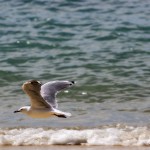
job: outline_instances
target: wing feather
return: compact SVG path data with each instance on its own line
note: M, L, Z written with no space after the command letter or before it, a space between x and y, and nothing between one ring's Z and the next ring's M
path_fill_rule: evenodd
M43 99L49 103L52 107L57 108L58 106L56 98L57 93L64 89L68 88L69 87L75 83L74 81L50 81L52 82L48 82L41 86L41 93L40 91L42 98L43 96Z
M40 94L40 88L35 87L30 84L30 82L27 82L23 84L22 88L25 93L29 96L31 105L31 108L52 108L50 104L46 102ZM32 86L32 90L31 88Z

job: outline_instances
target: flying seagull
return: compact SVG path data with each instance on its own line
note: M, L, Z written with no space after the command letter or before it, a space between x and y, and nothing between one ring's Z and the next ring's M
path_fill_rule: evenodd
M31 80L26 82L22 85L22 87L23 91L29 96L31 104L31 106L24 106L14 112L14 113L21 112L33 118L47 118L53 116L61 117L66 118L71 116L71 113L65 112L58 110L58 105L56 99L56 97L57 93L71 86L76 83L73 81L54 81L48 82L42 85L41 82L40 82L36 80Z

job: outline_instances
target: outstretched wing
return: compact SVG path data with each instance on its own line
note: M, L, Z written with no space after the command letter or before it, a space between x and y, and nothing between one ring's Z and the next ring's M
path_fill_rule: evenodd
M51 105L44 100L40 94L40 89L41 85L38 81L34 80L29 81L25 82L22 86L23 91L28 95L30 99L32 109L33 108L47 108L52 109L51 106Z
M57 102L55 98L57 93L62 90L71 86L76 83L73 81L50 81L52 82L48 82L41 86L41 92L40 90L41 95L45 101L47 101L53 108L57 108L58 107Z

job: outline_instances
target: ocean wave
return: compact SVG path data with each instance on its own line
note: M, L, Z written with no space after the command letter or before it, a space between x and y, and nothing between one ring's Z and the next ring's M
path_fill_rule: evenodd
M90 145L121 146L150 146L150 129L147 127L141 127L125 126L121 127L119 126L116 126L112 127L105 127L89 129L55 129L33 128L27 128L0 129L0 146L9 145L17 146L42 145Z

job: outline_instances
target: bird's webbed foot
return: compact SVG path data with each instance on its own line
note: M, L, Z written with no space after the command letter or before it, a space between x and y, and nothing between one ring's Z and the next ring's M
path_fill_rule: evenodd
M54 115L60 118L67 118L65 115L61 114L57 115L59 114L56 114Z

